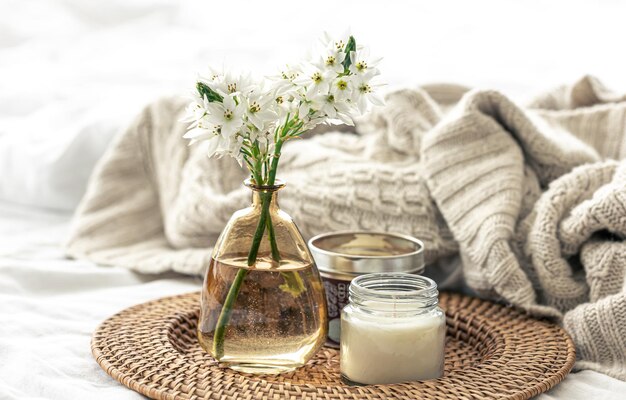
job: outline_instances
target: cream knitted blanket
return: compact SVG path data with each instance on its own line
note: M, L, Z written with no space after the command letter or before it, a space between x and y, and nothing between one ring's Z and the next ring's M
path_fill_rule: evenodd
M331 132L288 143L282 155L280 175L289 185L281 195L281 205L297 222L305 237L327 231L346 229L384 230L409 233L425 241L427 263L460 253L465 280L477 293L509 302L538 315L557 317L576 341L579 368L592 368L626 381L626 161L618 161L626 157L626 101L606 90L594 78L586 77L573 85L562 87L538 98L527 109L517 106L500 93L489 91L468 91L456 86L435 86L390 93L385 108L374 113L357 125L357 133ZM101 160L77 213L67 248L68 255L151 273L170 270L197 275L208 264L212 245L232 213L249 202L249 193L240 185L246 174L230 159L207 159L201 147L188 147L182 137L186 127L178 121L184 103L168 98L148 106Z

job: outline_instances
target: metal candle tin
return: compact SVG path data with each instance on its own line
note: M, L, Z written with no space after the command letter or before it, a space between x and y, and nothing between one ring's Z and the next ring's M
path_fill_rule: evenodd
M407 235L383 232L353 231L343 231L323 234L313 237L308 244L323 281L327 299L329 323L328 345L339 347L341 310L348 304L348 288L353 278L363 274L387 272L400 272L418 274L422 273L424 269L424 245L420 240Z

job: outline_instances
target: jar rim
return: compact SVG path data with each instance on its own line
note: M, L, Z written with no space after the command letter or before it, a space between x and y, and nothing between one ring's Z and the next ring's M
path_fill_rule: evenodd
M420 275L405 273L373 273L361 275L353 279L351 284L358 288L362 292L375 295L408 297L410 296L415 297L438 288L435 281L427 277ZM408 285L412 284L417 289L395 290L382 289L379 287L373 288L366 285L369 283L380 284L391 279L396 281L392 283L403 283ZM417 282L427 284L418 288Z
M404 273L373 273L359 276L352 281L349 288L349 293L350 303L375 311L377 310L384 311L385 309L384 304L394 304L403 305L412 309L430 309L438 304L438 294L437 285L435 281L424 276Z
M252 178L247 178L244 182L244 186L245 186L255 191L271 192L280 190L286 186L286 182L280 179L276 179L274 185L258 185L254 183Z

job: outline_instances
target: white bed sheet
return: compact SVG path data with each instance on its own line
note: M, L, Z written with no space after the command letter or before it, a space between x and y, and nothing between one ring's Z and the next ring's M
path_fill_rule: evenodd
M198 290L200 283L198 279L171 274L153 276L141 275L119 268L99 267L87 262L67 260L63 256L60 245L68 224L68 216L31 211L16 207L0 205L0 399L142 399L140 395L120 385L100 369L90 353L90 335L102 320L128 306L164 296Z
M120 385L101 370L90 354L90 336L99 323L111 315L129 306L156 298L197 290L201 284L199 279L170 274L152 276L142 275L118 268L100 267L88 262L64 259L60 245L68 226L69 215L47 213L0 202L0 399L141 399L140 395ZM593 399L622 400L626 391L626 383L592 371L584 371L569 375L564 382L548 393L537 397L542 400L588 400Z

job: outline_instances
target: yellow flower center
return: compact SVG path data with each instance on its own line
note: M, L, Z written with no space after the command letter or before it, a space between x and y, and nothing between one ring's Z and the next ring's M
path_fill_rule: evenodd
M370 85L366 84L363 84L358 87L359 91L364 94L369 93L372 91Z
M340 90L346 90L348 86L348 84L347 82L343 80L339 80L336 84L337 88Z
M227 85L227 90L228 88L229 93L233 93L237 91L237 83L231 83Z
M259 104L255 102L254 102L250 105L249 110L252 114L253 113L259 112L261 108Z
M335 57L331 55L332 56L327 57L326 62L325 60L326 65L331 66L335 65L336 63L336 59Z
M316 72L312 75L311 79L312 79L314 83L318 83L322 82L323 78L321 74L322 73Z
M232 111L230 110L225 110L224 114L224 118L227 120L232 120L234 115Z
M356 62L355 66L358 71L363 71L367 69L367 63L363 61L361 61L357 63Z
M294 72L292 72L290 73L282 71L281 74L282 78L286 80L293 81L298 75L298 73Z

